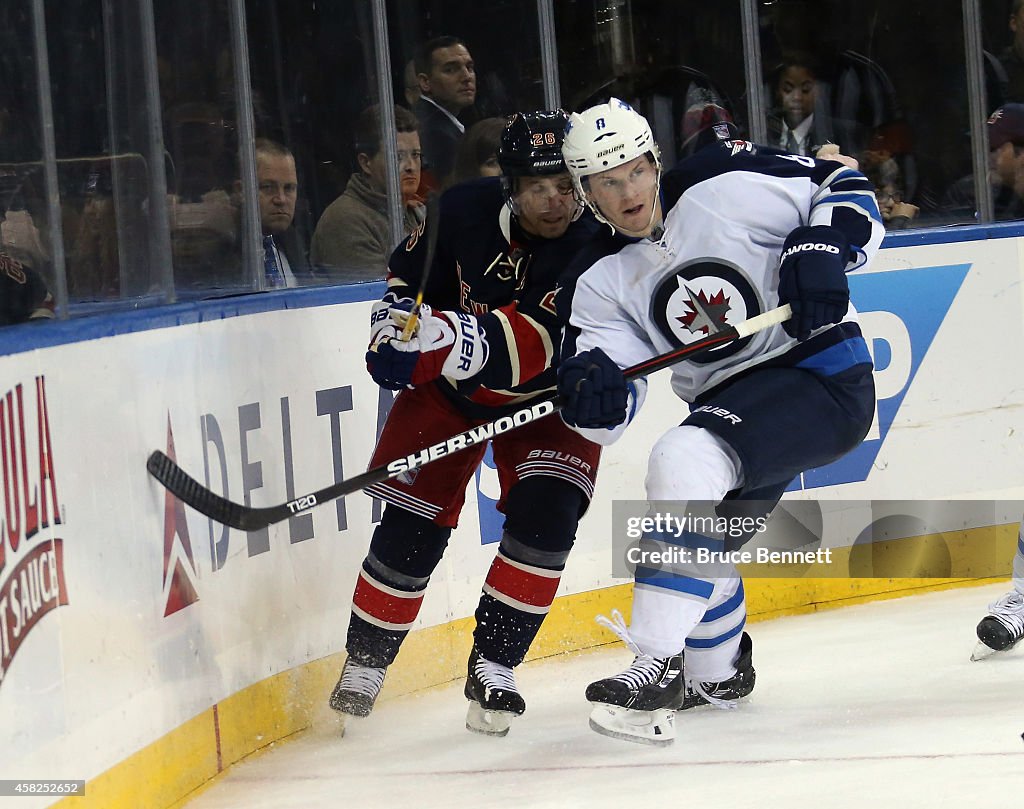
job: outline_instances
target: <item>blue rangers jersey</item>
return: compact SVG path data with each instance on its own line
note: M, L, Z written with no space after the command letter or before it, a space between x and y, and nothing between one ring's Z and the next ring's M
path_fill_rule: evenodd
M463 414L472 418L494 418L554 388L556 379L553 366L558 354L562 329L555 301L558 280L578 252L597 231L595 218L587 211L558 239L533 238L523 231L507 205L498 178L486 178L454 186L442 195L439 208L439 230L433 264L423 299L434 309L463 312L477 317L486 332L489 348L488 360L479 374L458 383L443 377L435 382ZM399 296L412 297L418 289L426 257L426 242L423 224L400 244L390 257L387 280L389 289Z
M819 161L740 141L723 141L709 146L664 174L661 191L664 230L656 238L636 239L604 231L575 260L558 306L567 322L562 357L600 346L622 369L700 339L779 305L778 287L780 259L785 238L801 225L831 225L846 233L854 258L847 271L867 265L879 248L884 232L872 185L861 173L832 161ZM690 403L734 376L755 367L769 365L799 366L828 375L870 360L852 305L843 322L818 330L800 344L779 325L673 366L672 386L677 396Z

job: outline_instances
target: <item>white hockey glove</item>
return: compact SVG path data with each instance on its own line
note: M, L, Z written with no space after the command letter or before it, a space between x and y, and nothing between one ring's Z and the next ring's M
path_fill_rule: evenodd
M489 350L485 332L476 318L466 314L448 311L435 314L427 304L420 307L418 322L413 335L407 342L400 339L409 313L399 309L390 310L393 323L378 330L366 356L367 369L379 385L394 390L426 384L442 376L455 380L467 379L480 371L487 360Z
M407 317L414 304L414 299L407 297L400 297L394 292L388 291L381 300L374 303L371 310L369 343L370 347L375 343L383 330L391 328L398 322L398 318L403 314Z

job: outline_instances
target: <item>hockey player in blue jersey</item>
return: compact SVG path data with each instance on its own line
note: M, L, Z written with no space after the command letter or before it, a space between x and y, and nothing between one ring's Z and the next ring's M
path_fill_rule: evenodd
M793 479L803 471L835 461L859 444L869 429L874 409L873 365L849 300L846 272L869 264L884 234L872 188L863 175L839 163L798 156L736 140L715 140L663 175L649 123L625 103L614 99L571 116L562 150L578 195L607 227L574 261L575 288L566 287L558 298L566 325L559 379L565 422L605 445L616 439L644 402L645 381L626 384L620 370L788 302L794 313L789 321L672 367L673 391L690 406L690 414L656 442L647 464L646 500L681 510L704 502L721 514L767 514ZM686 565L670 574L641 567L636 568L631 625L607 622L635 653L633 663L622 673L590 684L585 695L593 704L591 727L605 735L654 744L672 742L675 710L710 704L725 706L750 693L754 685L751 638L743 631L746 613L742 579L732 564ZM690 533L675 541L691 548L736 549L722 538Z
M402 327L422 278L428 250L422 231L411 234L390 256L387 295L373 307L367 367L378 384L399 391L369 465L373 467L407 455L520 408L555 388L561 325L555 303L556 280L597 228L592 216L578 206L560 152L567 114L560 110L518 114L505 126L497 153L503 176L456 185L441 195L436 248L416 335L404 341ZM499 509L505 516L504 530L480 597L465 690L469 703L467 728L490 735L506 735L510 720L526 710L512 671L524 658L549 609L595 483L601 448L552 415L490 441L500 486ZM376 528L355 589L346 645L348 657L329 703L338 712L358 716L369 715L390 664L417 617L432 574L457 523L469 480L483 459L485 443L367 489L387 503L380 525Z
M977 627L978 643L971 660L981 660L996 652L1007 651L1017 645L1024 637L1024 519L1019 526L1017 546L1012 568L1012 589L1007 593L988 606L988 613L979 623Z

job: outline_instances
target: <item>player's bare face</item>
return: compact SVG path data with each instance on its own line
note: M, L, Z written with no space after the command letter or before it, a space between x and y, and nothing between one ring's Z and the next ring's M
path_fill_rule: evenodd
M588 182L588 198L614 228L630 235L643 237L649 235L653 228L660 221L657 193L658 171L645 154L628 163L591 176Z
M569 173L565 172L557 175L518 178L515 198L518 208L518 219L521 226L531 235L549 239L561 237L567 230L577 209L577 204L574 198L572 182Z

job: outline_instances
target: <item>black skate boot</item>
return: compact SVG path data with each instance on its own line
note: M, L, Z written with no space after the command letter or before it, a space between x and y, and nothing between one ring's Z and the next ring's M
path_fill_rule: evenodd
M464 693L470 702L465 726L471 731L492 736L504 736L508 733L511 720L525 712L526 704L516 686L513 668L484 659L474 647L468 662L468 672Z
M590 717L590 727L598 733L623 740L654 745L668 745L674 741L674 712L681 700L684 688L682 654L658 659L641 653L635 657L629 668L614 676L591 683L586 689L586 699L595 704Z
M381 688L388 667L373 667L360 664L350 657L346 659L338 682L333 690L329 700L330 707L341 713L358 717L367 717L371 712Z
M977 633L980 643L972 657L973 660L979 660L993 653L1011 649L1024 638L1024 596L1015 591L1011 591L989 606L989 614L977 625Z
M682 665L682 655L677 655L667 658L655 658L645 655L637 655L630 667L615 676L593 682L586 689L587 701L643 711L676 707L683 690Z
M741 638L739 649L739 658L736 664L737 673L729 678L720 682L700 682L687 680L680 709L685 710L703 705L713 704L719 707L733 707L728 704L747 696L752 692L755 684L755 671L752 665L752 641L749 635L744 632Z

